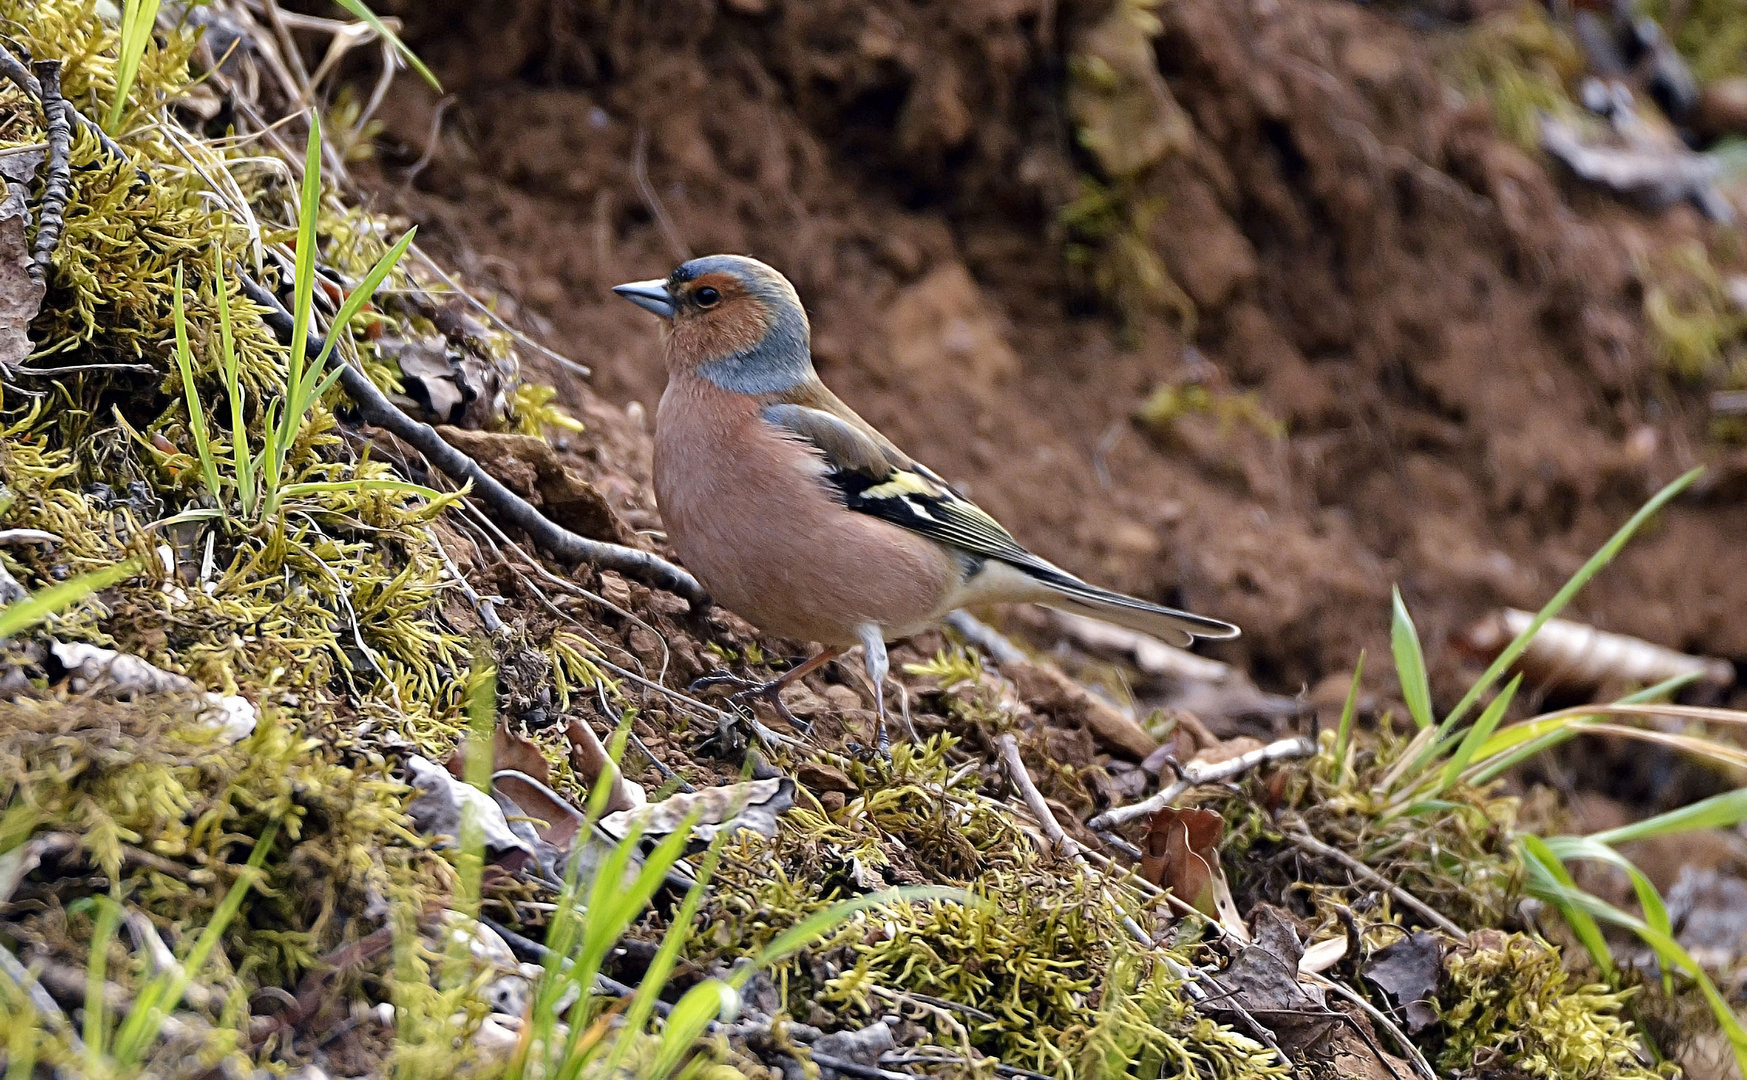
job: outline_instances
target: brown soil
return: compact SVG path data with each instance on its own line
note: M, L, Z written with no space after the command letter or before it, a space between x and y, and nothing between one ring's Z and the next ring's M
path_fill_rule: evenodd
M550 345L595 369L588 382L530 361L592 425L576 442L647 472L647 442L632 427L651 414L662 385L655 320L610 296L613 283L667 273L676 249L755 253L790 274L810 308L821 374L856 409L964 488L1040 553L1098 581L1237 621L1247 633L1222 653L1286 694L1349 670L1361 647L1387 657L1388 588L1398 581L1428 643L1441 696L1461 689L1449 636L1497 605L1536 607L1656 488L1703 459L1721 465L1578 599L1574 616L1683 649L1747 660L1747 575L1741 574L1747 465L1704 440L1702 422L1659 373L1646 336L1632 255L1706 228L1685 209L1648 219L1562 185L1494 133L1484 105L1461 100L1432 70L1437 39L1338 0L1173 0L1162 8L1157 63L1194 126L1192 142L1150 181L1163 206L1148 239L1199 310L1192 344L1163 316L1142 316L1126 333L1069 281L1057 217L1086 167L1062 115L1063 47L1102 13L1098 1L695 0L657 5L399 3L408 38L453 95L438 121L435 95L412 78L400 80L381 113L387 125L372 182L475 280L501 288ZM1256 395L1289 437L1187 425L1170 441L1153 438L1129 418L1155 385L1192 376ZM639 145L670 239L635 180Z

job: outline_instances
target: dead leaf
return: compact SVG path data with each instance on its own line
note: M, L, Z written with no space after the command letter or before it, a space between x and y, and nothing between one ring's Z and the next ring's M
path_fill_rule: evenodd
M622 771L612 760L606 748L585 721L572 717L566 725L566 737L571 746L571 765L578 775L586 783L592 786L605 776L612 787L606 806L608 814L631 810L646 805L647 797L641 786L627 780Z
M6 192L5 200L0 200L0 366L10 366L20 363L31 354L33 348L28 333L29 324L39 312L45 291L43 284L31 280L29 272L31 261L25 233L30 219L23 185L0 180Z
M1241 949L1218 979L1219 984L1261 1024L1273 1032L1284 1048L1291 1053L1325 1037L1339 1021L1328 1007L1322 989L1299 982L1299 967L1304 951L1290 922L1277 908L1260 903L1253 912L1255 940ZM1221 1015L1215 1004L1214 1015Z
M1216 921L1240 940L1248 940L1248 931L1238 915L1219 862L1218 846L1223 835L1224 821L1212 810L1164 807L1153 816L1143 846L1141 876L1169 890L1181 900Z
M792 806L796 787L794 779L784 777L739 783L674 795L663 801L608 815L600 821L601 830L621 840L635 827L641 826L644 836L666 835L681 827L694 812L698 815L692 830L695 836L708 840L721 830L750 829L768 837L776 834L776 815Z
M538 747L531 741L501 725L494 731L491 767L493 773L505 770L513 770L531 777L546 785L550 784L550 766ZM446 768L456 779L465 779L464 743L443 762Z
M1362 969L1362 976L1385 993L1405 1020L1403 1026L1408 1035L1416 1034L1439 1022L1433 1005L1442 973L1443 948L1440 939L1430 932L1419 931L1377 952Z
M533 844L512 829L502 808L490 795L451 776L446 769L415 754L406 760L411 784L419 793L407 807L407 812L420 832L426 835L449 838L449 844L455 843L461 834L464 808L470 808L482 831L487 852L495 858L519 851L532 858L537 854Z
M526 774L515 770L501 770L493 773L491 780L492 792L501 799L506 798L520 810L518 816L527 818L541 840L558 848L566 848L584 820L583 815L545 784Z

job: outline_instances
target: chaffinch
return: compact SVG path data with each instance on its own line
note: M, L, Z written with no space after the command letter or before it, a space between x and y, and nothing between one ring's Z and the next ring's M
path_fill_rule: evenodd
M889 441L822 385L811 361L809 322L796 291L782 274L752 257L716 255L689 260L665 278L620 285L613 292L672 323L663 352L669 378L656 415L653 483L670 542L715 600L774 636L819 643L822 651L756 691L786 714L778 694L783 687L859 644L874 690L884 746L883 682L887 672L886 642L916 633L959 607L1000 602L1034 602L1093 617L1187 646L1196 637L1235 638L1238 627L1094 586L1025 550L999 523Z

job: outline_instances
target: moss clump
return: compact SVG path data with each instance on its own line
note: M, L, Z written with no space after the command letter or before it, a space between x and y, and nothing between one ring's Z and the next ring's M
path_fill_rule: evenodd
M1668 32L1677 49L1688 62L1695 77L1702 83L1747 72L1747 6L1738 0L1642 0L1638 9L1657 20Z
M1139 408L1135 416L1149 427L1167 431L1181 419L1192 416L1206 416L1215 420L1221 437L1228 435L1234 428L1248 427L1273 440L1283 439L1286 435L1285 424L1268 412L1256 393L1211 390L1200 384L1179 385L1165 384L1157 388Z
M1747 386L1747 352L1742 349L1742 338L1747 332L1747 316L1729 296L1720 273L1702 243L1692 242L1659 254L1639 267L1644 284L1644 311L1652 329L1659 358L1671 372L1688 381Z
M702 966L731 963L838 898L893 883L960 886L973 900L905 903L864 914L772 972L783 1008L809 1021L815 1002L832 1007L834 1026L845 1013L873 1016L933 999L921 1015L944 1040L1060 1076L1210 1075L1251 1080L1284 1074L1287 1066L1259 1043L1195 1013L1160 953L1130 949L1124 917L1152 924L1151 908L1127 887L1089 874L1069 860L1043 856L1010 816L981 796L978 772L953 759L954 740L942 736L919 746L894 745L892 763L848 764L859 793L837 812L802 805L781 817L777 837L743 839L729 846L686 950Z
M1615 991L1600 985L1573 987L1556 949L1523 935L1483 930L1446 958L1447 983L1438 998L1438 1010L1446 1031L1446 1043L1436 1062L1441 1069L1455 1071L1479 1070L1490 1075L1507 1072L1548 1080L1662 1080L1677 1073L1672 1065L1657 1070L1641 1064L1639 1044L1630 1021L1620 1016L1632 991Z
M1539 4L1525 4L1494 15L1462 33L1441 63L1446 75L1466 92L1482 96L1491 104L1497 128L1503 135L1526 150L1536 151L1540 141L1538 114L1544 112L1569 119L1581 114L1566 89L1586 69L1580 48Z

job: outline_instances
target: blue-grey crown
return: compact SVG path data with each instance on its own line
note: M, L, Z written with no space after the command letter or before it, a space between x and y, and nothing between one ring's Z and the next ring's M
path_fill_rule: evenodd
M669 277L670 289L709 273L724 273L737 279L751 294L762 300L769 315L764 336L756 345L702 365L698 372L716 384L733 392L749 394L777 393L790 390L814 377L810 353L810 326L796 291L784 276L759 260L737 255L713 255L693 259L679 266Z

